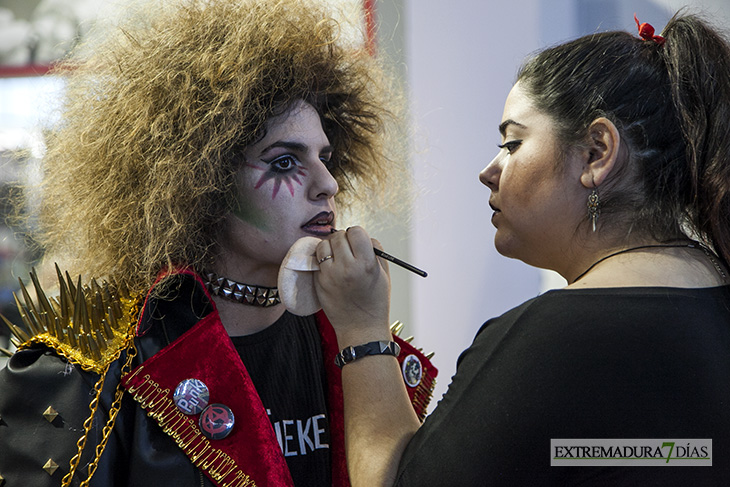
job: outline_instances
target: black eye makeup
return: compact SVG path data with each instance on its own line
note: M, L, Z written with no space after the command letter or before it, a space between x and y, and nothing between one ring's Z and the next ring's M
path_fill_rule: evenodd
M510 141L503 143L505 144L498 144L497 147L501 149L507 149L507 151L511 154L521 145L522 141L523 140L519 139L517 140Z
M263 161L269 165L270 170L276 173L284 173L288 172L301 165L299 161L293 156L288 154L277 157L270 161Z

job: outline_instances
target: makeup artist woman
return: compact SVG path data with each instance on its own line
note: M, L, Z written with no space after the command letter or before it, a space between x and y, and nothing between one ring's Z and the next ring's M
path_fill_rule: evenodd
M342 394L335 333L322 312L300 317L285 310L276 287L280 265L289 248L300 237L327 237L336 226L336 200L346 203L390 186L399 164L389 156L388 129L393 123L394 98L378 62L357 39L348 40L346 22L338 23L314 0L184 0L152 9L145 20L133 22L64 63L58 70L67 78L67 100L57 132L52 133L43 166L41 221L49 264L55 256L62 262L58 295L23 301L26 331L15 329L22 345L0 373L0 483L5 487L77 485L116 486L348 486L343 431ZM401 347L400 359L421 365L420 375L409 375L409 391L423 416L435 370L417 350L391 336Z
M730 294L727 265L730 253L730 50L724 38L694 15L672 19L660 37L642 23L639 37L622 31L592 35L541 52L523 67L507 99L500 128L503 142L496 156L479 175L489 190L497 251L535 266L557 270L570 284L564 289L549 291L484 324L470 348L462 354L448 392L422 426L410 409L394 358L382 356L364 357L343 368L347 457L354 486L396 485L513 486L621 485L724 486L730 484ZM340 348L387 338L388 277L369 249L370 242L362 228L353 228L319 244L317 256L334 255L322 267L318 280L318 295L335 328ZM653 466L552 467L551 439L651 439L644 457L664 456ZM696 464L712 462L712 466L671 466L678 456L693 457ZM712 440L712 450L701 449L695 440Z

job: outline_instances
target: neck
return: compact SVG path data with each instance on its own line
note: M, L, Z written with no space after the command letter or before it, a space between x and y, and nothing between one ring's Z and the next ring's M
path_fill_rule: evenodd
M644 250L662 248L693 247L694 243L687 242L687 243L650 244L640 245L625 248L614 251L598 259L572 280L571 284L576 282L586 275L598 265L609 259L626 253Z
M206 273L203 277L207 287L212 296L224 327L230 336L250 335L266 328L275 322L284 313L284 306L279 302L278 291L275 287L264 287L252 284L233 281L229 278L212 273Z
M635 245L594 254L590 260L584 259L579 268L576 263L571 280L564 275L570 283L569 287L659 286L682 287L705 287L724 284L727 278L726 272L719 259L707 248L696 242L687 239L663 243L655 242Z
M266 329L282 316L285 310L284 304L280 304L265 308L241 304L218 296L212 296L217 308L223 325L229 336L239 336L250 335Z
M258 286L271 287L277 287L277 282L280 262L272 263L243 257L239 254L230 250L227 246L223 246L209 269L218 275L236 281Z

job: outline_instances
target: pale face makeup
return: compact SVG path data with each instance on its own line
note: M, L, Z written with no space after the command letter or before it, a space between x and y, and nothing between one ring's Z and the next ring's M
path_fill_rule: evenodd
M237 207L229 217L222 247L222 262L217 267L235 268L234 273L244 281L265 285L273 279L274 284L279 265L293 243L303 236L326 237L335 229L336 210L334 198L339 186L329 170L333 155L331 145L323 129L319 115L311 105L302 101L296 103L286 112L270 120L264 137L244 150L242 163L237 175ZM235 279L231 272L220 270L226 276Z

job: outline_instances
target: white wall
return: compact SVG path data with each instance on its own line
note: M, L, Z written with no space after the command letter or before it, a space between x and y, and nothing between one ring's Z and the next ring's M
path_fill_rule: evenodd
M478 173L495 155L503 103L515 77L516 70L525 55L540 46L539 0L512 0L507 2L420 0L407 0L405 4L406 60L412 112L417 134L414 141L413 172L421 191L413 220L411 255L413 262L429 271L429 278L412 283L413 331L419 346L436 351L434 361L440 371L435 398L439 398L450 381L458 354L469 345L482 322L537 294L540 280L538 271L519 262L500 257L493 249L493 229L488 205L489 191L478 181Z

